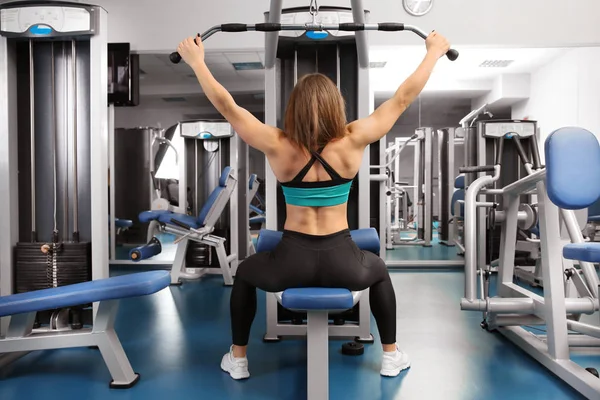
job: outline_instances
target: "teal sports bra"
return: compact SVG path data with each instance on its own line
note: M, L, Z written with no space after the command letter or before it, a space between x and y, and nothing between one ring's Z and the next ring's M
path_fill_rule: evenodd
M349 179L341 177L321 156L318 152L313 151L311 160L307 164L298 174L295 178L288 182L280 183L287 204L296 206L313 207L330 207L347 203L353 179ZM329 175L332 179L328 181L312 182L304 182L302 181L310 169L317 160L321 163Z

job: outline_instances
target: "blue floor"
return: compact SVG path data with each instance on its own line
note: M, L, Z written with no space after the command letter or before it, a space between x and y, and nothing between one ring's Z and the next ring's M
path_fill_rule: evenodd
M122 301L115 327L135 371L142 375L137 387L122 391L108 390L110 377L97 350L83 349L47 351L31 353L3 370L0 380L0 400L61 399L306 399L305 341L289 340L266 345L261 340L265 325L264 293L259 294L259 311L253 328L249 351L251 379L244 382L233 381L219 369L220 358L229 346L229 288L225 288L217 276L167 289L153 296ZM412 359L412 368L397 378L382 378L379 374L381 351L379 344L367 345L365 355L358 357L343 356L340 351L341 342L330 342L330 399L412 399L466 400L471 399L581 399L576 392L498 334L489 333L480 329L481 314L461 312L458 305L463 289L463 275L459 272L426 272L404 271L392 273L398 304L398 342ZM585 362L594 361L598 366L600 357L586 357ZM377 331L373 324L372 331L378 340Z

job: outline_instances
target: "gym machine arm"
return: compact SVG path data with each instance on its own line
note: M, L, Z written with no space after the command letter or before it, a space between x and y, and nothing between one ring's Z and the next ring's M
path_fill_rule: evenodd
M413 32L425 40L428 36L427 33L415 26L402 23L395 23L374 23L370 24L356 23L324 24L315 24L311 23L303 24L290 24L270 23L248 24L232 23L217 25L212 27L203 33L198 35L203 42L218 32L241 32L252 31L267 32L290 31L347 31L357 32L368 31L383 31L387 32L402 31L409 31ZM456 60L459 55L458 51L454 49L450 49L446 55L451 61ZM181 57L178 52L173 52L170 56L170 60L176 64L181 61Z

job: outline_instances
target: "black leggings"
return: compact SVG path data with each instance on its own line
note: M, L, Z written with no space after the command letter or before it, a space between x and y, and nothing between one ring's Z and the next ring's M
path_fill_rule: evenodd
M257 306L256 287L268 292L280 292L290 288L313 287L346 288L352 291L359 291L370 288L370 304L383 344L394 344L396 340L396 302L394 290L384 261L375 254L360 250L352 239L348 229L328 236L313 236L291 231L284 231L282 240L272 252L259 253L251 256L241 263L238 269L232 291L230 304L233 344L239 346L247 345Z

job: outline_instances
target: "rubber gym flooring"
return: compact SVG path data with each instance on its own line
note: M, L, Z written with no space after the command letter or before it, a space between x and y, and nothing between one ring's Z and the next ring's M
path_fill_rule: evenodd
M141 374L141 381L133 389L118 391L108 389L110 376L97 350L86 349L58 350L31 353L3 370L0 376L0 400L53 399L261 399L306 399L306 362L305 341L287 340L267 345L261 341L265 325L265 295L259 291L259 311L253 328L249 351L251 379L242 382L234 381L219 369L220 359L230 345L229 302L230 288L224 287L218 276L167 289L153 296L122 301L115 326L135 371ZM341 341L330 341L330 399L443 399L447 400L486 399L579 399L578 394L531 358L499 335L483 331L479 326L482 314L461 312L458 304L463 291L463 272L433 270L424 272L400 271L391 273L398 302L398 342L412 359L412 368L396 378L383 378L378 374L382 350L379 344L367 345L364 356L353 357L341 355ZM600 367L600 356L577 356L576 360L585 366ZM372 320L372 331L378 341L377 331ZM113 274L127 273L113 268Z

